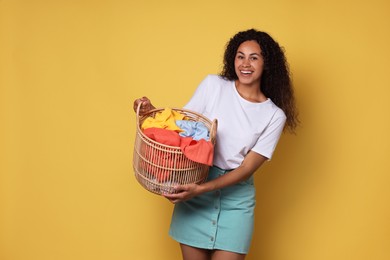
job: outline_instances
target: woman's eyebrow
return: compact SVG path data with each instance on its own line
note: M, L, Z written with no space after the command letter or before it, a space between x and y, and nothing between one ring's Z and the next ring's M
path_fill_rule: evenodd
M252 53L248 55L250 56L254 55L261 56L259 53ZM245 55L243 52L239 51L236 52L243 55Z

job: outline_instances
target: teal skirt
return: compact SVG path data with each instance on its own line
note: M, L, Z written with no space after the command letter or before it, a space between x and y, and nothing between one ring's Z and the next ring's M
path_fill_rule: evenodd
M176 204L174 210L169 233L172 238L178 242L184 244L194 247L213 250L216 249L234 252L242 254L247 254L251 243L254 223L255 194L255 190L253 182L253 175L247 180L232 186L210 192L205 193L190 200ZM226 173L227 171L214 166L210 168L208 180L212 180Z

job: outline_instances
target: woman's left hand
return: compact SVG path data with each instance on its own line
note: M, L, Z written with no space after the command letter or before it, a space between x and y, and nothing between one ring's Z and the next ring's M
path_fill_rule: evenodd
M200 189L198 184L187 184L185 185L180 185L174 188L176 189L177 193L169 194L163 194L163 196L173 203L175 204L180 202L188 200L200 194Z

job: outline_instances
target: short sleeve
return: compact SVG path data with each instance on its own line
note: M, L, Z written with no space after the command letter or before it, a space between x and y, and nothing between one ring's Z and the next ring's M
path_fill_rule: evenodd
M193 95L189 101L183 108L188 109L197 112L201 114L204 114L207 105L209 101L210 96L208 92L210 91L210 86L209 88L210 82L210 75L209 75L201 82L195 91Z
M286 120L286 117L282 110L279 109L275 114L269 125L265 128L263 132L254 146L251 150L262 155L270 160L272 156L277 144L283 131Z

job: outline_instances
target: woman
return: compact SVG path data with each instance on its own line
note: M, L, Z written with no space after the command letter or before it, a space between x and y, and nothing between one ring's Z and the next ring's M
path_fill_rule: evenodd
M214 159L214 166L210 168L208 180L202 184L189 184L176 187L177 193L164 195L175 205L169 234L180 244L184 260L222 259L226 260L245 259L252 240L255 201L255 190L253 184L253 174L265 161L270 160L280 136L284 129L294 132L298 122L293 90L284 53L280 46L267 33L251 29L238 33L230 39L225 50L223 70L219 76L209 75L201 83L185 108L198 112L212 120L216 118L218 122L218 128ZM134 101L134 110L141 101L142 103L140 114L154 108L149 99L145 97Z

